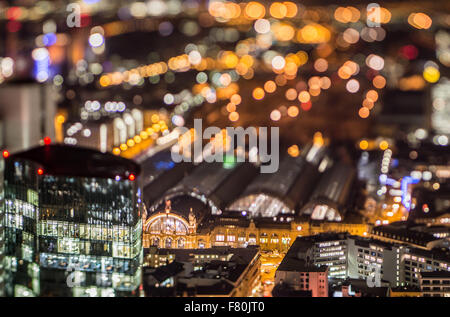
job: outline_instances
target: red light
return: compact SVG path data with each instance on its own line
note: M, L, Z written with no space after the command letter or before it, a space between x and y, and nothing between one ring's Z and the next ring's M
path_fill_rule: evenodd
M10 154L9 153L7 150L4 150L3 153L2 152L4 158L8 158Z
M130 181L134 181L135 179L135 175L134 174L130 174L128 178L129 178Z
M51 143L51 138L47 137L45 137L44 140L44 144L46 145L50 145Z
M417 48L413 45L404 45L400 50L400 54L405 58L409 60L412 60L417 58L419 53Z
M21 18L20 17L22 13L22 9L19 7L11 7L6 11L6 15L7 19L11 20L15 20L19 18Z
M91 18L89 14L85 13L86 14L81 14L80 21L81 27L86 27L90 25L91 23Z
M10 33L14 33L18 32L21 28L22 27L21 23L17 21L11 20L12 21L8 21L6 25L7 29Z
M311 101L309 101L305 103L301 103L301 108L305 111L309 111L311 109L312 105Z
M44 174L44 170L41 168L40 167L37 171L38 175L43 175Z

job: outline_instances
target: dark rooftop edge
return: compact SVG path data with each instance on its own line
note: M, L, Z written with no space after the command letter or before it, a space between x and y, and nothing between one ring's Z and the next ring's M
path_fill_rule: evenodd
M103 153L89 148L56 144L38 146L25 151L13 154L7 160L26 160L31 161L41 166L44 170L45 174L57 176L89 177L110 178L115 178L118 176L122 178L135 177L139 175L141 170L139 165L131 160L116 156L110 153Z

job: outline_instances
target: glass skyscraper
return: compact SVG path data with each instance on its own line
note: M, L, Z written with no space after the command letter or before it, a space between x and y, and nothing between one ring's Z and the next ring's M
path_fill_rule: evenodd
M8 156L10 152L2 151L2 156L0 156L0 297L3 297L5 294L5 276L4 265L5 265L4 246L5 239L4 232L4 208L1 207L4 206L4 188L3 184L4 184L3 180L4 170L4 158Z
M4 218L6 295L11 296L138 296L141 280L142 246L141 192L138 177L140 170L139 166L133 162L113 155L82 148L59 145L47 145L13 155L5 160L4 187Z

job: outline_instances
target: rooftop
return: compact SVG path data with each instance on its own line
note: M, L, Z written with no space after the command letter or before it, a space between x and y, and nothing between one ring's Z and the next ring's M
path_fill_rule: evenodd
M372 234L398 240L425 246L430 242L434 241L439 239L430 234L431 233L423 232L411 229L406 222L396 222L388 225L378 226L373 228Z
M156 268L153 272L149 273L160 283L171 277L172 277L179 273L183 271L183 264L179 262L175 261L171 262L172 263ZM147 271L151 271L148 268Z
M353 292L360 292L362 297L387 297L388 292L390 288L386 286L374 287L368 287L366 279L359 279L347 278L347 279L337 284L332 286L333 289L338 291L342 290L342 286L349 286Z
M146 269L144 279L145 289L151 288L150 294L159 294L159 289L151 286L148 282L148 277L152 276L156 281L161 282L171 277L177 277L175 283L176 292L180 294L186 292L189 294L202 295L228 295L234 289L234 285L253 261L259 253L259 249L255 247L243 248L216 247L207 249L163 249L153 250L160 255L174 255L174 261L169 264L153 269ZM192 263L198 268L192 270ZM210 255L216 255L219 257L210 257Z
M287 254L276 271L280 271L299 272L326 272L328 268L327 266L321 266L319 267L315 265L309 264L306 263L306 261L295 257L288 257L288 255Z
M161 210L165 207L165 200L177 200L178 209L172 208L176 212L192 208L193 203L189 196L198 200L204 207L197 206L204 213L223 216L220 221L227 222L235 222L230 218L268 218L272 222L278 222L273 217L279 217L281 222L285 221L287 217L293 218L305 204L313 205L322 204L329 205L331 214L338 209L346 210L351 208L342 208L347 203L352 204L350 197L350 187L354 178L354 167L341 162L331 165L332 159L327 157L326 172L322 174L318 169L318 165L327 153L327 147L318 148L306 146L301 156L295 158L285 154L281 157L279 168L275 173L259 173L257 166L249 162L236 163L229 166L216 162L203 162L197 165L190 163L174 163L169 160L169 152L147 158L143 163L143 177L145 181L144 200L151 215ZM345 213L341 213L335 217L317 218L321 221L327 220L342 221ZM316 219L311 215L306 213L303 217L307 221ZM259 220L254 223L267 225ZM156 166L166 168L159 171ZM311 196L313 190L315 195ZM243 223L249 220L245 219Z
M283 259L277 270L278 271L303 272L326 272L329 268L326 266L317 266L313 264L308 263L303 259L299 258L298 254L313 246L313 241L308 239L308 240L301 238L297 238L292 245Z
M229 261L232 261L238 257L245 263L250 263L257 254L258 254L259 250L257 247L239 248L221 247L212 247L214 248L200 249L158 249L157 252L158 254L163 255L174 254L176 261L181 262L189 262L194 259L196 255L210 255L227 256L231 256Z
M399 286L397 287L393 287L391 288L391 292L420 292L420 288L413 286Z
M139 165L130 160L108 153L102 153L98 151L86 148L55 144L36 147L23 152L16 153L10 156L9 160L28 160L34 162L39 165L44 169L45 174L60 176L89 177L110 178L114 178L118 176L127 178L132 174L137 177L140 173L140 169Z

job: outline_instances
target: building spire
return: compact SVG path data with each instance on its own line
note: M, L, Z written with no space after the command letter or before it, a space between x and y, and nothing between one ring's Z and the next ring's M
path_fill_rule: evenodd
M170 200L166 200L165 212L168 213L172 212L171 211L171 202Z
M188 214L189 224L189 229L190 233L195 233L197 226L196 218L193 212L193 210L194 209L190 208L189 215Z

